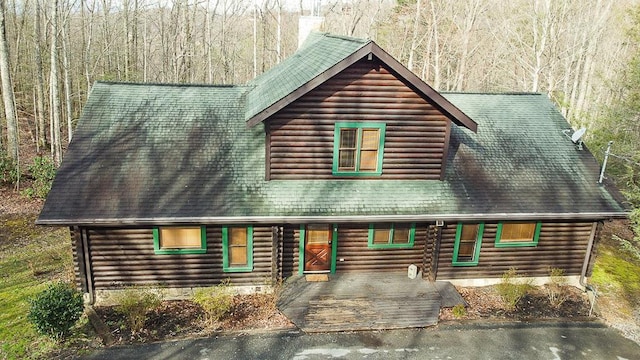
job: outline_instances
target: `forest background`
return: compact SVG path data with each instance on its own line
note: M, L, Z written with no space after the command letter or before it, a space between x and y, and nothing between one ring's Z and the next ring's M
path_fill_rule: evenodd
M541 92L547 94L575 129L586 127L585 144L602 164L608 143L613 142L606 172L607 181L615 181L635 210L630 214L635 239L626 222L614 223L614 230L605 230L597 247L595 270L590 280L597 288L604 319L636 340L640 337L640 169L640 0L187 0L0 0L0 199L0 358L53 358L51 351L61 346L38 335L26 319L28 301L51 281L74 277L68 230L37 227L33 224L43 201L26 198L44 198L66 149L94 81L242 84L296 52L299 16L315 13L324 17L324 32L370 38L438 91L479 92Z
M38 167L32 164L50 163L54 168L59 165L93 83L98 80L136 82L242 84L273 66L294 52L297 47L299 17L314 11L325 18L323 30L336 34L370 38L437 90L475 92L546 92L574 128L586 127L588 147L601 161L608 142L614 141L608 171L635 206L639 205L640 135L640 5L637 0L523 0L503 1L481 0L454 1L448 0L110 0L0 0L0 69L5 120L0 127L0 182L11 183L20 191L20 180L34 177Z

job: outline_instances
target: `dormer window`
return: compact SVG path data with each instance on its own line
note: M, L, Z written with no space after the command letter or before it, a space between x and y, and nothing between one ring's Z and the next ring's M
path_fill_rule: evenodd
M333 166L333 175L342 176L378 176L382 174L382 165L386 124L382 123L339 122L335 124Z

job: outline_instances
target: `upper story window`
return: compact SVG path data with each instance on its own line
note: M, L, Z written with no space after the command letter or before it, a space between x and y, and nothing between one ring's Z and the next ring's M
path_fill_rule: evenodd
M384 147L384 142L386 123L339 122L335 124L334 143L333 166L333 175L346 176L378 176L382 174L382 166Z

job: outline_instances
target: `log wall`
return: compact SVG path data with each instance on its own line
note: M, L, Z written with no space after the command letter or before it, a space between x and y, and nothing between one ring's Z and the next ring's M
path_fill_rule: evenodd
M427 225L417 225L414 244L413 248L405 249L400 248L384 249L368 249L368 224L339 224L336 263L336 272L383 272L387 271L398 272L406 272L409 265L414 264L420 268L423 268L424 247L427 240ZM283 276L287 277L298 273L299 259L299 247L300 225L292 225L284 227L283 238L283 252L280 263L283 270ZM431 246L427 246L430 252ZM428 268L431 263L427 263Z
M437 279L456 279L501 277L503 273L513 267L517 269L518 274L525 276L549 276L550 268L558 268L563 269L566 275L580 275L593 223L587 222L545 222L542 226L538 244L536 247L514 247L496 248L495 243L497 223L485 223L484 231L478 266L464 267L452 267L452 261L456 230L456 224L450 224L443 229L438 265Z
M339 122L386 122L386 127L382 175L370 178L381 179L440 179L443 169L444 150L448 145L450 122L441 112L416 94L412 89L383 67L378 60L369 61L363 59L302 97L267 120L268 145L267 154L267 179L333 179L332 171L334 136L334 123Z
M337 260L344 259L344 261L337 261L336 266L336 272L406 272L409 265L414 264L420 268L422 268L424 248L427 236L427 230L426 226L416 226L415 240L413 248L368 249L368 230L369 224L363 224L361 225L351 225L338 227L338 237Z
M272 227L254 227L253 238L253 272L229 273L223 272L222 259L222 233L220 227L207 227L207 254L183 254L155 255L152 229L114 228L91 228L87 230L95 289L119 288L132 285L153 285L173 287L188 287L216 285L226 279L230 279L232 285L252 285L269 283L272 275Z

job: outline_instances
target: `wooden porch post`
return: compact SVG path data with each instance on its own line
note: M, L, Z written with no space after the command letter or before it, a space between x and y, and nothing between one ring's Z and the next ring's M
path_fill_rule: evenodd
M432 252L431 263L431 270L429 276L429 280L433 282L437 281L437 276L439 256L442 234L442 226L436 226L436 234Z

